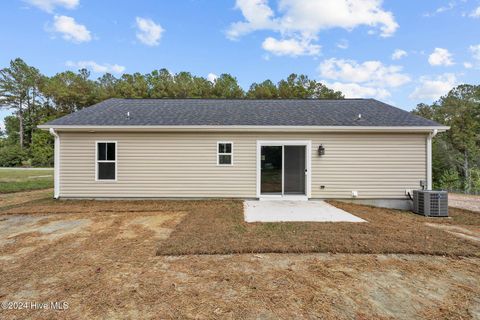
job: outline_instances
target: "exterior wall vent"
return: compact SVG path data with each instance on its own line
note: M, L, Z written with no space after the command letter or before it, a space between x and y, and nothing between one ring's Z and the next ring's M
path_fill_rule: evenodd
M413 211L418 214L431 217L448 217L448 195L447 191L418 190L413 190Z

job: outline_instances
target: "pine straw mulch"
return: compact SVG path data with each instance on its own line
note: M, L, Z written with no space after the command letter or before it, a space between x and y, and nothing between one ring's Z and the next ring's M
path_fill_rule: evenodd
M480 214L460 209L450 208L451 218L427 218L404 211L331 201L330 203L369 222L367 223L300 223L246 223L243 219L243 207L241 201L221 201L205 209L209 202L202 203L197 210L189 211L186 216L167 239L159 243L157 255L213 254L252 253L301 253L320 252L343 253L392 253L460 256L480 256L480 244L425 225L426 222L445 224L456 224L480 227Z
M464 319L479 316L480 279L478 273L480 262L479 258L411 255L287 254L210 255L154 256L159 243L165 244L149 226L130 222L155 217L162 217L161 228L172 231L170 237L175 238L174 233L185 228L182 224L196 222L200 231L218 231L219 237L209 239L235 245L222 228L208 227L212 222L230 226L232 235L242 234L256 237L260 249L270 238L270 243L284 244L290 239L299 240L298 231L306 230L304 224L272 224L260 229L258 225L245 225L241 219L241 203L237 201L59 201L43 200L0 212L0 219L10 219L23 214L45 218L37 223L43 227L56 221L88 220L90 224L77 232L45 239L39 233L26 233L15 237L16 242L2 247L0 257L10 256L8 260L0 260L0 301L65 301L69 303L68 311L40 310L0 311L0 319L126 319L229 319L279 318L365 319L412 318L441 319ZM385 224L389 229L375 237L383 240L390 231L412 224L423 225L424 218L401 212L369 209L334 203L351 211L363 209L357 215L372 221L392 220L391 214L400 215L392 222L376 222L377 226L372 229L351 230L344 226L335 230L346 237L349 230L353 238L343 244L356 240L373 246L370 233ZM437 249L455 248L446 232L429 228L421 231L435 237L446 236L448 246ZM444 223L454 223L458 218L465 223L477 224L476 217L460 213ZM323 229L312 229L318 240ZM470 243L458 240L466 252ZM333 233L328 231L323 237L331 237ZM199 239L199 234L192 234L192 239ZM405 238L397 235L389 239ZM209 245L203 239L201 245Z

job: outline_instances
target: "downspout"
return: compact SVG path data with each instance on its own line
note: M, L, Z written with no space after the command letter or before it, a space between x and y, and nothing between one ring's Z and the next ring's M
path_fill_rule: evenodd
M50 134L54 136L55 139L54 144L54 199L58 199L60 194L60 138L57 132L52 128L49 129Z
M432 190L432 139L437 135L438 131L439 130L435 129L433 131L428 134L427 139L427 190Z

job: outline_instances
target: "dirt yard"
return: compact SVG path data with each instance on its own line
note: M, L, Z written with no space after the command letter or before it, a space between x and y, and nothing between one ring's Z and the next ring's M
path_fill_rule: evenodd
M448 197L449 205L450 206L463 209L474 211L476 212L480 212L480 195L469 195L461 194L449 193Z
M0 209L14 206L36 200L50 198L53 196L53 189L44 189L42 190L28 191L24 192L12 193L0 194Z
M459 319L480 318L480 259L473 257L449 257L422 255L368 255L319 253L307 254L266 254L155 256L158 246L169 238L193 211L207 211L230 202L187 201L109 202L78 201L56 202L50 200L40 200L0 211L0 301L68 302L68 309L62 311L46 310L0 310L0 319L90 319L185 318L208 319L298 318L351 319L388 318L411 319L419 318L437 319L442 318ZM435 232L449 233L432 227ZM474 221L471 216L464 221Z

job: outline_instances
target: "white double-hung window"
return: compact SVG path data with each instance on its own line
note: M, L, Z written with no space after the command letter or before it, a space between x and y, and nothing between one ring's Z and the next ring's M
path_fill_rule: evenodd
M233 143L231 142L227 142L219 141L221 142L217 142L217 165L232 165L233 163Z
M107 142L101 141L103 142L96 142L96 181L116 181L117 171L117 143L108 141Z

